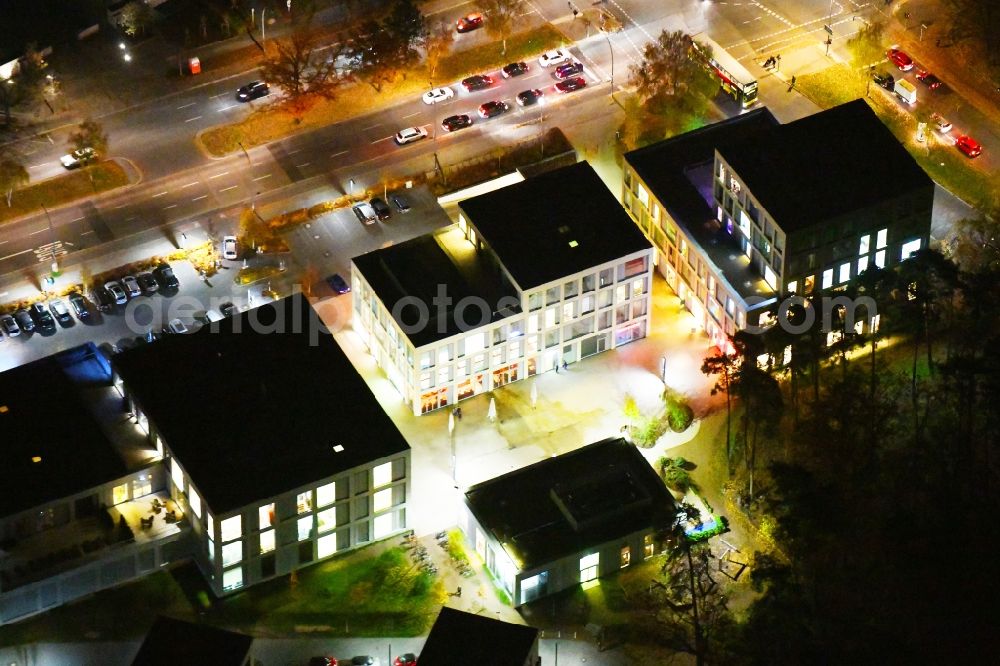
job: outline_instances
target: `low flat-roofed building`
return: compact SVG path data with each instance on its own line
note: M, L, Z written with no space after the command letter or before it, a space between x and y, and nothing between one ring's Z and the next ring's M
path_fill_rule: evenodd
M248 666L251 662L252 637L244 634L167 617L160 616L148 632L132 662L132 666Z
M168 546L184 537L184 525L159 523L144 531L133 511L137 503L146 501L163 488L164 478L157 462L140 458L130 465L119 442L112 441L85 395L97 392L112 393L108 363L93 345L85 345L0 373L0 431L4 432L0 454L0 624L20 619L155 570L172 559ZM114 401L110 394L94 398Z
M893 266L928 244L935 185L864 100L855 100L781 126L765 107L625 154L623 204L659 251L659 270L716 344L722 344L739 329L770 326L779 301L790 294L806 295L840 288L870 266Z
M212 324L192 334L174 336L118 354L113 360L117 380L135 416L166 460L172 496L191 520L195 536L194 557L216 594L222 595L406 529L410 462L409 446L304 297L298 294Z
M509 623L443 606L419 655L419 665L424 666L454 666L461 664L492 666L536 666L540 665L539 650L539 630L533 627Z
M352 259L355 327L383 371L417 415L644 337L648 329L652 272L652 248L590 166L583 161L460 202L457 226Z
M635 446L613 437L475 485L467 490L460 526L469 542L513 600L515 606L609 574L655 554L654 533L670 525L676 512L673 500L663 482Z

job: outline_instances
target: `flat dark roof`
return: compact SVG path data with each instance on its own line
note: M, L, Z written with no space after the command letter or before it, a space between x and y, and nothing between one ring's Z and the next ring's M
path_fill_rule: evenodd
M772 297L774 293L758 273L751 268L735 237L715 223L716 212L712 203L712 170L716 148L744 138L763 134L778 126L778 122L766 107L762 107L729 119L626 153L624 157L679 227L698 244L704 254L714 265L717 273L722 275L733 289L745 299L751 296Z
M419 655L419 665L424 666L455 666L460 663L488 666L524 666L538 637L539 630L533 627L513 624L443 606Z
M246 663L253 641L251 636L213 627L160 616L151 628L132 662L132 666L176 666L182 664L193 666L242 666Z
M751 193L771 214L782 229L789 232L877 204L885 199L934 186L932 181L863 99L858 99L720 147L719 152L746 184Z
M87 3L66 2L62 0L4 0L0 25L0 64L4 64L8 61L23 55L28 44L33 43L40 50L75 39L75 33L98 22Z
M218 322L188 335L177 335L121 353L113 358L115 368L214 512L227 512L410 448L403 437L301 293Z
M663 482L635 446L620 438L609 438L557 457L547 459L474 486L465 493L466 503L481 525L520 562L521 570L527 570L652 526L667 526L674 514L674 503Z
M91 345L54 355L0 373L0 432L4 433L0 447L0 516L7 516L96 487L125 475L127 467L83 400L81 388L71 380L64 368L80 360L76 353L97 352Z
M527 290L652 247L588 162L579 162L458 203L460 209L490 247L522 290Z
M520 312L519 299L514 287L486 256L475 251L454 226L424 235L396 245L370 252L351 260L416 348L476 327ZM456 304L471 297L490 305L489 319L478 307L463 308L456 316ZM413 301L424 304L430 319L422 327L414 325L419 321L420 309ZM439 308L435 305L439 287L450 300L450 306Z

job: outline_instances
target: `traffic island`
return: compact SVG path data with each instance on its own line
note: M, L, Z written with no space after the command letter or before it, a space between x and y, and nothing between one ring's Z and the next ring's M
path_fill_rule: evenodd
M31 214L41 212L44 206L51 211L61 206L130 184L130 179L124 168L116 160L106 160L14 191L8 202L6 198L0 205L0 224Z

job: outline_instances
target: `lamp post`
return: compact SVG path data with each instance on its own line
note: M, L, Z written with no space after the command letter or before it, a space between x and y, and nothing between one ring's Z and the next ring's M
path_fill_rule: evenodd
M262 8L261 15L261 24L262 42L262 46L266 45L266 40L265 31L266 21L265 19L266 7Z
M449 412L448 427L451 450L451 466L454 486L457 490L457 462L456 445L454 433L455 427L455 420L454 411Z

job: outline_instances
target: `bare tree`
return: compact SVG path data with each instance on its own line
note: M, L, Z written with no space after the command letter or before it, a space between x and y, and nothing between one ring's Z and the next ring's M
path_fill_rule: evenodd
M43 96L47 80L45 70L47 66L43 56L35 44L29 44L26 49L24 55L19 59L13 75L0 88L0 102L3 106L5 125L10 126L12 122L12 109L19 106L26 106Z
M78 125L76 130L69 137L68 142L72 150L77 150L89 147L94 149L100 155L106 155L108 150L109 144L108 137L100 123L92 119L87 118Z
M316 96L333 99L343 82L336 69L333 59L327 59L325 55L318 51L316 39L307 26L303 25L296 28L288 39L272 41L269 55L262 68L264 78L282 89L285 94L283 105L297 115L305 111Z
M441 61L447 56L451 49L454 39L454 32L450 26L442 22L436 28L429 30L425 44L425 60L429 86L433 88L436 74Z
M13 190L26 186L30 179L29 173L23 165L14 155L5 154L0 157L0 189L4 194L8 207L11 206Z
M885 27L883 23L875 21L865 25L847 41L847 46L856 67L868 67L881 61L884 57L885 52L883 47Z
M502 54L506 55L507 41L525 8L525 0L479 0L478 5L485 16L484 27L489 35L502 41Z
M117 20L119 26L126 35L132 37L139 35L144 35L147 29L150 28L155 20L155 14L153 10L147 3L142 0L135 0L124 7Z

